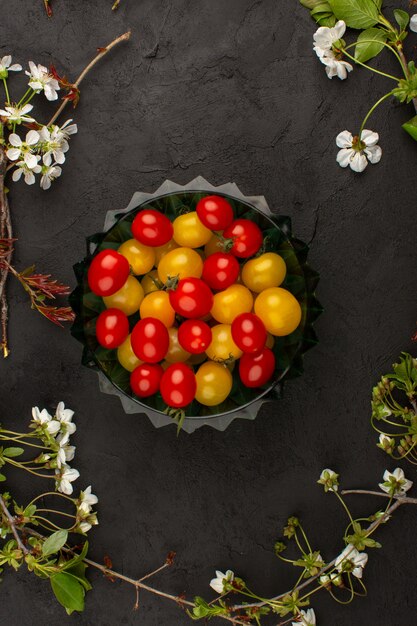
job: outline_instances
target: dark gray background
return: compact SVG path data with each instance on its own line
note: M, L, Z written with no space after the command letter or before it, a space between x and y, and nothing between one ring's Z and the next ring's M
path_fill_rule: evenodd
M155 430L145 417L124 415L118 399L100 394L95 374L80 366L81 348L66 330L59 330L30 310L23 292L11 284L10 359L1 363L1 422L20 428L28 422L32 405L54 407L61 398L77 412L76 466L81 472L78 489L91 483L99 497L100 526L91 534L92 554L98 560L109 554L118 570L138 578L160 564L169 550L178 551L176 566L154 581L167 591L210 596L208 584L216 568L231 568L262 594L273 594L288 588L296 572L278 562L271 549L288 515L300 513L315 545L330 560L341 550L345 519L337 502L314 483L326 465L341 472L344 486L373 487L386 469L396 466L375 447L376 438L369 424L371 387L403 350L412 350L410 339L415 323L415 144L399 128L413 111L387 102L367 125L380 133L384 159L360 176L337 167L334 137L343 129L357 130L369 103L389 89L389 81L356 68L347 81L329 80L311 49L314 24L295 0L179 0L175 2L124 0L117 14L110 13L111 0L56 1L54 19L45 18L41 0L23 0L15 4L3 0L0 54L13 53L16 61L54 62L61 71L74 78L96 49L131 27L132 41L104 60L83 86L80 105L73 115L79 125L61 178L49 193L17 183L11 193L14 226L19 240L15 260L20 269L35 261L39 270L49 271L73 285L72 265L84 255L84 237L101 229L106 210L126 206L134 190L154 191L166 177L183 184L200 174L216 184L234 180L246 194L264 194L274 212L291 215L296 235L311 243L311 265L322 273L318 295L326 310L317 325L321 343L305 357L305 376L286 385L284 400L263 408L255 422L234 422L224 434L207 428L176 439L174 429ZM1 586L1 625L33 626L142 624L149 626L189 623L174 604L142 594L140 612L132 613L134 590L91 573L94 589L88 596L85 614L69 618L52 599L47 584L23 572L17 576L7 573ZM349 626L414 624L416 511L402 509L380 533L383 550L372 552L365 576L370 595L345 609L324 594L313 597L319 624ZM13 476L12 488L24 500L40 486ZM364 499L353 504L356 513L370 514L381 504ZM398 72L389 58L382 65Z

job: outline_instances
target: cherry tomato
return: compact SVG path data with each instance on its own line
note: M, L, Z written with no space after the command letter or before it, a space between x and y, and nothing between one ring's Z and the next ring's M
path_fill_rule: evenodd
M208 228L214 231L224 230L226 228L231 224L234 218L233 209L229 202L221 196L211 195L203 198L197 203L196 210L198 216L201 222Z
M132 232L134 236L138 241L147 246L156 247L162 246L172 239L173 233L173 227L169 219L164 215L158 211L153 209L146 209L139 212L134 219L132 225Z
M156 363L162 360L165 356L168 350L169 344L169 338L168 331L164 324L157 318L147 317L138 321L131 334L131 343L134 352L139 359L145 362L152 363Z
M184 247L180 247L169 252L162 258L158 266L158 274L160 281L164 284L167 282L168 278L178 277L179 279L183 278L192 277L200 278L202 273L203 266L203 262L199 254L194 250Z
M179 342L178 333L178 329L174 327L168 329L169 337L169 348L167 353L164 359L169 363L174 363L183 362L187 361L190 356L190 353L184 349L182 345Z
M159 280L158 275L158 269L153 269L144 276L141 281L141 285L144 291L145 296L149 293L160 290L163 285Z
M128 316L129 316L138 311L144 296L143 288L137 279L133 276L128 276L128 277L124 285L116 292L110 296L103 297L103 300L107 308L117 308L124 312Z
M229 239L233 242L230 248L230 252L235 256L241 258L248 258L257 253L263 242L263 237L262 232L257 224L247 219L237 219L226 229L224 231L223 236L225 239Z
M95 294L99 296L108 296L113 294L121 288L129 275L130 268L127 259L116 251L111 249L107 249L98 253L92 260L88 270L88 283L91 290Z
M275 358L274 354L270 349L265 347L259 353L251 354L244 354L239 361L239 372L240 378L244 386L249 387L258 387L262 386L269 381L273 374L275 369Z
M245 353L252 353L260 351L265 345L267 337L267 333L263 322L254 313L242 313L235 318L232 324L232 337L238 347Z
M196 248L203 246L210 240L212 233L200 220L196 212L194 211L179 216L173 221L174 237L175 242L183 247Z
M197 387L195 396L197 401L206 406L215 406L222 403L229 396L232 386L232 376L229 370L225 365L208 361L202 364L197 371L196 376Z
M256 297L254 308L256 314L263 322L268 332L275 336L283 336L288 335L294 331L300 323L302 316L302 311L299 303L292 293L282 288L279 287L275 288L270 288L263 291Z
M144 245L135 239L129 239L121 244L117 251L124 256L128 261L135 275L142 275L150 271L153 267L155 263L155 249L149 246Z
M207 243L204 248L204 253L206 257L208 257L213 254L217 252L224 251L222 236L222 232L217 234L213 234L211 238Z
M204 260L202 278L209 286L211 288L215 290L221 290L225 289L234 283L238 277L240 269L239 263L233 255L222 252L216 252Z
M130 377L130 385L134 394L139 397L147 397L153 395L159 391L160 382L163 374L163 368L157 364L153 364L143 363L134 369Z
M175 318L175 312L171 304L169 295L166 291L158 290L150 293L145 296L140 306L140 317L142 318L151 317L159 320L168 328L174 324Z
M213 298L213 305L211 310L211 314L215 320L224 324L231 324L238 315L242 313L246 313L251 311L253 306L253 298L251 293L247 287L235 283L226 289L215 294Z
M168 406L176 408L181 408L186 406L191 403L195 396L196 388L196 379L193 371L190 367L183 363L177 363L169 366L165 371L162 377L160 385L160 391L164 401Z
M105 348L110 349L116 348L124 342L129 333L129 323L126 315L118 309L114 308L111 308L101 312L96 321L96 335L98 343Z
M277 254L272 252L268 252L248 261L243 265L242 272L242 282L252 291L258 293L268 288L277 287L282 283L286 275L286 265L282 257Z
M205 321L189 319L185 321L179 326L178 333L178 340L180 344L185 350L191 354L200 354L206 351L210 344L212 339L212 333L211 329Z
M210 360L223 362L229 360L238 359L242 356L242 352L234 342L231 332L231 325L227 324L218 324L212 328L212 340L206 352L206 353Z
M117 348L117 357L119 362L123 368L130 372L132 372L136 367L142 363L137 357L133 351L131 344L131 335L128 335L124 342Z
M172 239L162 246L157 247L153 250L155 250L155 265L158 266L161 259L170 251L179 247L177 243L176 243L174 239Z
M191 277L182 279L178 283L176 290L169 290L169 297L170 303L175 312L186 318L196 318L203 317L209 313L213 304L213 296L207 284L198 278Z

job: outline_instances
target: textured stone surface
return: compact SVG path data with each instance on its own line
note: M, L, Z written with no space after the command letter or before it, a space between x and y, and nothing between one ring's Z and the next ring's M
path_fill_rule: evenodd
M295 572L279 564L271 549L288 514L301 513L315 545L330 559L339 552L345 520L339 505L314 484L322 467L330 466L342 472L345 486L370 487L377 482L387 464L369 424L370 387L404 349L412 349L409 339L415 323L415 205L412 178L417 148L398 126L413 113L390 103L377 112L368 126L380 132L384 155L380 164L357 176L336 166L334 137L342 128L357 129L368 102L384 92L384 79L355 70L347 82L329 81L310 48L314 24L294 0L224 0L200 1L124 0L117 14L110 13L111 1L55 2L55 17L47 21L40 0L21 0L18 10L5 7L2 16L0 54L14 53L19 61L54 62L59 69L74 77L96 48L131 27L132 41L104 60L83 88L81 104L74 115L81 131L73 141L62 178L48 194L18 183L11 194L15 231L20 240L15 259L21 268L33 262L73 284L72 266L84 253L84 235L100 230L106 210L125 206L135 189L154 190L166 177L184 183L200 173L214 183L234 180L246 194L265 194L273 211L291 215L297 236L311 242L311 264L323 274L318 294L326 309L317 326L321 344L305 358L306 375L287 385L284 400L264 408L255 423L235 422L224 434L207 429L176 439L173 429L155 430L145 417L124 415L117 399L99 393L95 374L80 366L80 347L70 336L30 311L23 293L11 284L10 360L1 363L0 420L17 427L27 423L32 405L53 407L61 399L77 411L76 466L81 472L80 488L92 483L99 498L100 525L91 537L93 557L112 556L116 568L137 578L161 563L170 549L178 552L176 567L155 581L168 591L209 594L208 583L215 568L232 568L264 595L287 588ZM84 615L69 617L52 600L47 584L23 573L6 575L1 586L0 625L37 626L73 623L86 626L142 623L147 626L183 625L189 620L173 605L142 594L140 613L132 613L133 590L91 574L94 584ZM345 609L324 596L313 599L320 625L410 624L415 575L415 511L403 509L380 534L384 549L373 553L365 574L370 596ZM32 493L32 483L13 478L11 485L22 499ZM372 512L375 503L364 500L353 505L356 512ZM390 58L383 65L393 71Z

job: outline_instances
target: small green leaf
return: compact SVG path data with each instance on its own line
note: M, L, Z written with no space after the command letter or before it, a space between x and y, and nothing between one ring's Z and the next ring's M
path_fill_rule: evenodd
M378 17L379 13L378 8L373 0L329 0L329 3L337 19L344 20L347 26L356 29L365 29L375 25L378 21Z
M88 566L83 562L79 562L79 563L65 570L70 574L77 578L80 583L86 591L92 590L92 586L86 577L85 572Z
M417 115L416 115L407 122L402 125L402 127L416 142L417 140Z
M0 473L0 482L2 482L6 481L6 476Z
M334 15L328 2L320 2L315 8L310 11L310 15L316 22L320 26L332 27L336 24L336 19Z
M314 9L315 8L319 5L323 3L323 0L300 0L301 5L310 10Z
M45 557L49 556L59 551L65 544L67 540L68 536L68 532L64 530L61 530L54 533L47 538L44 543L42 547L42 555Z
M62 572L52 576L50 579L52 589L59 603L69 612L76 611L80 612L84 610L84 600L85 592L84 588L77 579L73 575L66 572Z
M406 29L410 20L410 16L409 15L406 11L399 9L394 9L393 14L394 12L394 17L397 23L402 31Z
M358 43L355 50L355 58L359 61L363 63L375 57L382 51L387 37L385 32L378 28L369 28L360 33L357 39Z
M19 456L24 453L24 449L19 447L9 447L4 449L3 454L5 456L10 458Z

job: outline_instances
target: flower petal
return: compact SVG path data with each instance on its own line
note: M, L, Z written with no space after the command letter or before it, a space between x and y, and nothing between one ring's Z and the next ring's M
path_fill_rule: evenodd
M359 152L355 152L354 156L351 158L350 162L350 166L352 170L358 173L364 171L367 166L368 162L365 155L363 153Z
M364 129L361 134L361 139L365 144L367 147L371 147L375 145L376 145L379 140L379 134L375 132L370 130Z
M341 167L345 168L350 165L351 161L355 155L355 151L351 148L342 148L338 153L336 159L338 163Z
M365 148L364 152L368 160L371 164L375 164L379 162L381 160L382 154L382 150L380 146L376 145L368 148Z
M336 140L336 145L340 148L350 148L352 147L353 139L352 132L351 134L348 130L344 130L337 135Z
M414 32L417 32L417 14L415 14L411 16L410 21L410 30Z
M9 148L6 152L7 157L12 161L15 161L19 159L21 152L19 148Z
M26 136L26 140L25 140L28 145L34 145L39 142L40 137L38 132L34 130L30 130L27 134Z

